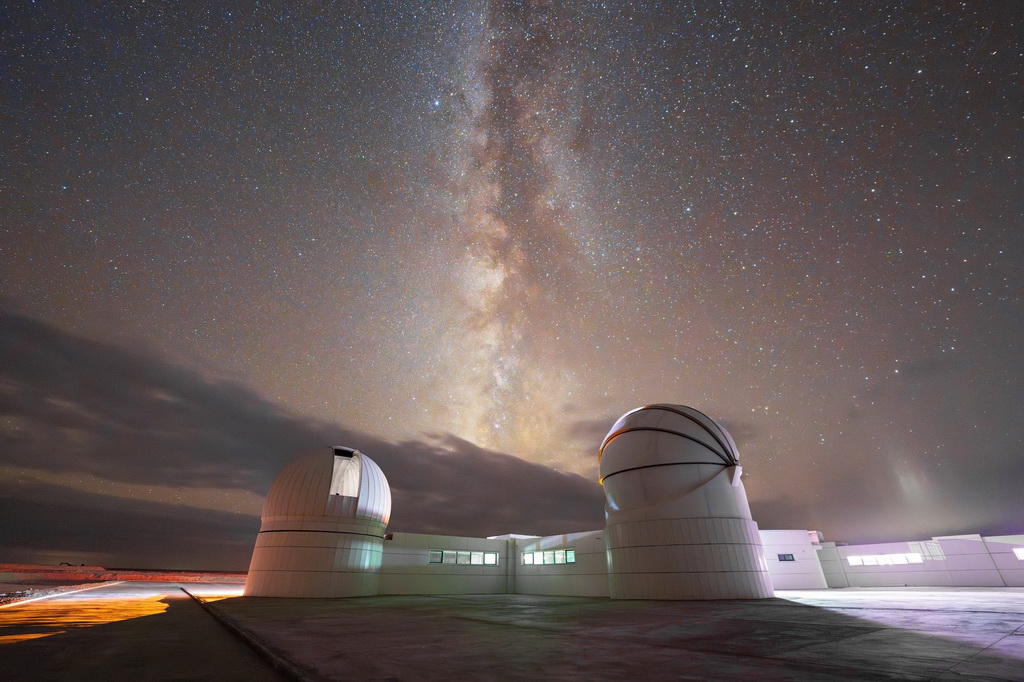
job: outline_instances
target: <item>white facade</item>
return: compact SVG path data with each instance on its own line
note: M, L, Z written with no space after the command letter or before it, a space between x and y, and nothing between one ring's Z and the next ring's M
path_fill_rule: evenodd
M930 540L874 544L852 546L823 542L820 557L829 587L945 586L966 587L1024 587L1024 534L988 537L973 534L935 537Z
M609 593L608 562L603 531L592 531L529 539L516 540L515 557L515 592L525 594L607 597ZM559 563L562 556L558 553L572 551L572 562ZM532 552L533 563L525 563L525 557ZM549 558L555 561L546 562Z
M510 541L479 538L401 533L390 533L385 541L383 560L380 571L379 594L501 594L515 591L508 581L510 573L508 564L514 553L514 544L510 545Z
M334 447L320 449L299 457L283 470L272 485L263 509L261 529L257 537L244 592L248 596L313 597L346 597L378 594L379 572L383 555L383 535L391 513L390 488L382 471L370 458L351 448Z
M709 417L690 407L658 404L635 409L618 420L604 440L599 453L600 478L606 492L606 540L610 597L618 599L712 599L767 598L774 595L756 523L752 520L741 476L737 452L731 436Z
M820 536L816 531L794 530L761 530L759 534L761 539L765 560L775 590L806 589L822 589L828 586L819 558L820 544Z
M1024 586L1024 534L989 537L970 535L937 537L930 540L851 546L824 541L815 530L759 530L750 515L735 447L728 433L704 414L683 406L655 405L632 411L615 423L600 450L600 474L606 494L606 528L545 537L514 535L484 538L385 532L391 512L391 492L385 475L370 458L348 447L322 448L296 458L275 480L268 493L244 591L247 596L304 597L343 597L385 594L526 594L647 599L745 599L771 597L774 589L907 586Z

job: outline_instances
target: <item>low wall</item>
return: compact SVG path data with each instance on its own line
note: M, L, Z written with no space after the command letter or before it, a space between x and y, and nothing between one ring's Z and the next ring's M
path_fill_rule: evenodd
M1024 549L1024 535L1014 535L985 537L974 534L935 537L931 540L844 546L824 542L820 556L828 587L850 587L935 586L964 587L1024 587L1024 562L1013 549Z
M801 589L823 589L828 587L819 557L818 544L812 541L811 534L805 530L760 530L760 536L769 574L774 589L782 590Z
M531 539L516 539L515 564L515 593L533 595L607 597L609 593L607 562L603 531L590 531ZM556 551L573 550L575 563L529 564L524 563L524 552Z
M507 565L508 557L508 540L404 533L391 533L385 537L378 594L500 594L508 591ZM497 561L493 565L446 563L448 562L430 563L430 550L437 552L482 552L497 553Z

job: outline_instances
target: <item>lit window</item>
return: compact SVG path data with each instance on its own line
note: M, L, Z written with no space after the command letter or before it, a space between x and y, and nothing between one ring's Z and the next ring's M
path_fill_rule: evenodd
M777 554L779 562L792 562L796 560L793 554Z
M922 554L915 552L908 553L899 553L880 555L848 556L847 560L850 566L883 566L917 564L923 564L923 559Z
M1024 562L1024 547L1020 547L1018 548L1014 548L1013 551L1017 559Z
M919 554L923 559L934 560L941 560L945 558L944 553L939 543L935 541L928 541L924 542L915 542L909 543L909 547L913 550L910 554Z
M540 565L557 564L576 563L575 549L559 549L557 550L533 551L524 552L522 563L525 565ZM495 554L495 563L498 557Z
M428 564L435 564L483 565L490 566L498 566L498 553L494 552L443 550L428 550Z

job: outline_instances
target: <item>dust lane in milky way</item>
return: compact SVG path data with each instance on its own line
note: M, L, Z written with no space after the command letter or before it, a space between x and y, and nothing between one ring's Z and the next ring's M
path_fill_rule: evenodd
M466 236L466 253L459 269L467 314L460 358L467 359L456 393L463 396L465 422L456 429L493 448L538 453L562 435L556 420L579 389L562 339L577 339L581 333L580 319L592 318L589 291L595 291L581 265L577 237L584 228L573 206L581 200L574 182L572 143L579 131L579 83L572 75L566 37L553 35L561 23L554 8L539 11L527 6L497 8L479 20L479 33L471 38L461 95L464 118L456 137L454 196L461 198L460 233Z

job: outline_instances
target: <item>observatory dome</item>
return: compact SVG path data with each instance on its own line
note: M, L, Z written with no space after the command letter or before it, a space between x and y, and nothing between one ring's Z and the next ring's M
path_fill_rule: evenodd
M697 409L673 404L652 404L628 412L614 424L599 450L599 473L606 497L606 544L609 572L609 595L614 599L720 599L772 597L772 590L756 524L752 519L742 481L736 446L728 431Z
M261 526L253 552L244 592L248 596L303 597L342 597L377 594L383 551L383 539L392 504L389 485L382 471L372 460L355 449L336 446L323 448L301 455L285 468L273 482L264 505Z
M735 444L728 432L712 419L698 410L683 405L653 404L635 409L625 414L614 424L599 449L599 475L602 482L609 476L626 471L675 464L713 464L726 467L737 466L738 456Z
M390 517L392 502L389 484L380 467L368 457L355 449L337 446L317 449L298 457L277 476L268 492L262 516L264 530L273 529L281 524L293 529L298 521L305 528L318 523L335 524L346 521L366 522L386 526Z

